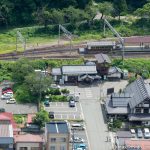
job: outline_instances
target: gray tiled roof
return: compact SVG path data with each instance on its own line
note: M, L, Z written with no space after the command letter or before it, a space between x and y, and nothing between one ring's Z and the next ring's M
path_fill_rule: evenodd
M108 74L112 74L117 72L122 73L123 73L121 69L117 67L110 67L108 71Z
M106 101L106 106L105 104L106 108L108 114L128 114L129 113L129 109L126 105L126 107L113 107L111 99L108 98Z
M62 72L65 76L65 73L67 75L71 75L71 74L75 75L88 74L96 74L97 73L96 66L97 65L83 65L75 66L71 65L73 66L62 66Z
M130 108L133 108L148 98L149 98L149 93L148 95L147 89L145 85L144 80L141 78L138 79L126 87L125 92L129 93L129 94L133 95L129 102Z
M113 93L111 97L112 97L112 103L113 107L127 107L130 99L131 97L129 93Z
M129 116L128 116L130 121L150 121L150 114L129 114Z
M64 133L69 133L68 124L65 122L49 122L51 123L46 123L46 127L48 132L51 133L57 133L55 134Z
M100 63L111 63L111 61L109 57L108 56L108 55L101 53L100 54L96 54L95 57L99 64Z

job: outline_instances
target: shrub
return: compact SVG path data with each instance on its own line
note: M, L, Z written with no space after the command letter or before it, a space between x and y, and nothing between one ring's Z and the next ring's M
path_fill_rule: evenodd
M49 90L48 88L47 94L56 95L61 95L61 93L59 89L50 88Z
M64 94L69 94L71 92L67 89L63 89L60 91Z
M67 97L66 96L58 95L51 95L50 97L50 101L57 102L66 102L67 101Z
M130 76L128 83L129 81L129 84L135 81L136 79L135 75L134 77L133 75L131 78Z

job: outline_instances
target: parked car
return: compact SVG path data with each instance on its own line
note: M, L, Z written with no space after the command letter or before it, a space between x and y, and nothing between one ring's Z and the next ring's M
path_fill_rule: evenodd
M49 113L49 117L50 119L54 119L54 112L50 111Z
M137 136L138 138L142 138L143 136L143 134L141 128L138 128L137 131Z
M60 89L60 86L56 84L51 84L50 88L53 88L58 89L56 88Z
M86 150L87 146L86 145L82 143L83 144L74 144L74 149L77 150L81 150L79 149Z
M71 138L70 142L73 143L73 142L76 143L84 143L84 139L83 139L79 137L73 137L75 138Z
M134 137L135 139L136 135L135 129L130 129L130 131L132 135L133 139Z
M5 94L7 95L1 95L1 99L10 99L11 97L12 96Z
M81 124L71 124L71 130L84 130L86 128Z
M50 106L49 101L50 100L46 100L45 99L44 104L46 107Z
M148 128L144 128L144 138L150 138L150 132Z
M4 108L0 108L0 112L5 112L5 109Z
M5 93L4 96L7 96L11 98L13 97L13 94L11 93Z
M75 102L72 98L70 101L69 99L69 107L75 107Z
M10 104L15 104L16 102L17 101L13 98L10 99L6 101L8 102L5 103Z

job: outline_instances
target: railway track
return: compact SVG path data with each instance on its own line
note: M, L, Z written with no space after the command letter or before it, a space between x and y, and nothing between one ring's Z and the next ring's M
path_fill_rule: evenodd
M78 53L78 49L81 47L85 47L85 44L79 44L81 45L77 45L73 46L70 50L70 46L62 46L58 47L58 46L47 47L40 49L31 49L27 50L24 52L17 52L5 54L0 54L0 60L16 60L22 57L26 57L32 59L38 59L42 58L47 59L75 59L81 57ZM140 50L142 51L136 50L125 50L124 54L125 56L125 58L136 57L150 57L150 50ZM107 52L101 51L101 53L105 53L113 57L120 57L122 55L122 51L120 51L116 50L116 51ZM93 57L94 54L97 54L92 52L93 53L87 54L85 54L84 57Z

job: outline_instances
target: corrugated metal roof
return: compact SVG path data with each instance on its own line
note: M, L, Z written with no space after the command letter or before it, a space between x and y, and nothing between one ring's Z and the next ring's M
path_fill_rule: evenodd
M14 141L13 137L0 137L0 144L13 144L14 142Z
M94 46L115 46L115 42L113 41L101 41L97 42L89 42L88 41L87 46L91 46L89 47Z
M95 57L99 64L100 63L111 63L111 61L109 57L108 56L108 55L101 53L100 54L96 54Z
M0 124L0 137L13 137L13 129L11 124Z
M43 142L43 140L42 136L41 136L37 134L20 134L22 135L17 135L15 136L15 140L16 144L18 142L35 142L35 143L39 142Z
M52 71L52 73L50 74L55 75L61 75L61 68L53 68Z
M126 87L125 92L132 94L133 94L133 95L129 102L130 108L134 108L134 107L142 102L148 98L149 98L149 93L148 95L147 88L145 86L144 80L141 78L138 79Z
M127 150L150 150L150 140L144 139L129 139L125 141L125 145L127 148ZM134 149L129 149L132 147L133 148L134 146Z
M150 36L130 36L132 37L128 37L124 38L124 42L127 43L150 43Z
M48 132L51 133L57 133L55 134L64 133L69 133L68 124L65 122L49 122L51 123L47 123L46 126Z
M117 131L116 136L119 138L132 138L132 135L130 131Z
M67 75L75 75L90 74L96 74L97 73L96 66L97 65L82 65L78 66L62 66L62 74Z

